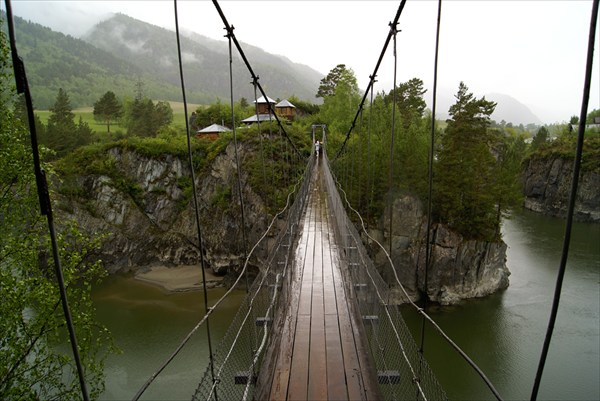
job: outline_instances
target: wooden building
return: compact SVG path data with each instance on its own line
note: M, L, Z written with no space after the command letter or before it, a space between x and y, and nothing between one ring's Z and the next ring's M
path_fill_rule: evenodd
M287 100L284 100L275 105L275 106L277 114L290 121L293 121L295 117L296 113L296 108L292 103Z
M214 140L218 138L220 134L225 132L229 132L232 131L228 128L218 124L213 124L203 129L197 131L196 136L199 138L208 138Z

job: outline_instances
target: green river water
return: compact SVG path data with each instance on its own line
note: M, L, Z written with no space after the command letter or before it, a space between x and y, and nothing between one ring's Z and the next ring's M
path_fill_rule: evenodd
M509 289L484 299L471 300L460 305L446 308L432 308L429 312L450 337L469 354L488 376L505 400L520 400L529 399L549 314L560 257L564 224L562 220L523 212L506 221L503 228L504 240L508 245L507 262L511 275ZM159 289L127 277L113 276L94 292L94 297L100 319L113 333L116 345L123 350L122 354L109 357L106 368L107 382L103 400L129 400L203 315L202 294L197 292L173 294L166 294ZM558 318L538 400L599 400L600 393L600 225L576 223L574 228ZM202 328L184 350L147 391L142 400L189 400L206 367L208 356L206 330ZM425 338L425 355L451 400L494 399L480 379L431 329L427 327ZM245 293L239 290L211 319L211 333L215 343L224 334ZM404 309L405 317L416 338L420 337L420 319L408 309ZM224 289L209 290L212 302L222 295Z

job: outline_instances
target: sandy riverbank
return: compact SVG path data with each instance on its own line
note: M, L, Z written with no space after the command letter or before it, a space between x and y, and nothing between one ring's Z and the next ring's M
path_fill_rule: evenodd
M179 266L175 267L155 266L146 271L135 274L134 278L141 281L157 285L169 292L178 292L202 290L202 274L200 266ZM221 284L223 277L215 275L209 270L205 270L207 284L207 288L213 288Z

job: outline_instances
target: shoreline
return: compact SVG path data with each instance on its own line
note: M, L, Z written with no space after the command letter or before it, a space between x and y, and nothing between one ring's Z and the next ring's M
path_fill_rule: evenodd
M159 266L150 267L143 272L134 273L134 279L140 281L158 286L168 292L176 292L199 291L203 291L202 280L202 272L199 266L184 265L175 267ZM207 289L214 288L221 285L224 277L215 275L212 271L205 270Z

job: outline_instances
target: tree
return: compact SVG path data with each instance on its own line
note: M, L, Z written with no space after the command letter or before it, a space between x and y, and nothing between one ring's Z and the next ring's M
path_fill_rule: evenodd
M115 121L121 117L123 113L123 108L116 96L112 91L107 91L98 101L94 103L94 108L93 112L94 118L98 121L105 122L107 126L107 132L110 133L110 126L111 122Z
M521 165L525 156L526 146L523 133L509 135L497 134L498 141L494 147L496 159L495 171L493 175L495 186L496 218L495 226L496 232L495 237L500 239L500 227L502 217L509 217L506 213L509 208L522 204L523 191L519 177L521 173Z
M533 139L531 144L533 149L536 149L548 141L548 131L546 127L542 126L542 128L541 126Z
M160 101L155 105L151 99L147 98L138 98L137 94L134 100L125 103L125 109L124 118L128 135L133 135L143 137L155 137L160 129L169 125L173 120L173 112L169 103L164 101Z
M160 101L154 106L153 121L154 126L157 132L161 127L167 126L171 124L173 120L173 111L169 103L165 101Z
M591 111L590 111L586 117L586 124L594 124L594 119L596 118L600 118L600 109L595 109Z
M343 82L353 90L358 91L358 87L354 73L351 69L346 68L345 64L339 64L329 72L328 75L321 80L316 97L326 98L333 95L337 86L341 82Z
M485 97L478 99L468 92L468 87L461 81L456 98L456 103L449 108L451 118L447 120L447 127L441 141L441 149L437 157L434 204L440 219L451 227L467 237L488 240L495 239L497 231L496 187L494 177L496 161L493 156L491 150L495 137L488 131L491 116L497 103L485 100Z
M8 53L3 30L0 29L0 123L0 148L2 152L0 159L0 293L2 298L0 305L0 400L64 400L81 398L73 358L58 348L69 341L60 305L58 285L48 257L50 241L44 221L40 215L28 132L22 119L15 116L10 101L15 94L6 96L14 82L8 74ZM71 304L71 309L91 398L96 398L103 390L103 363L107 350L113 349L108 331L93 318L94 310L90 294L91 283L99 279L106 272L99 263L86 261L98 243L82 235L75 225L65 223L57 233L66 287ZM61 124L59 112L53 124Z
M386 101L392 102L395 94L396 103L398 107L398 112L401 117L402 125L406 130L412 122L423 117L423 114L426 108L426 104L423 97L426 91L423 87L423 80L416 78L410 80L399 85L386 96Z
M28 126L29 123L28 118L25 99L25 95L19 95L16 100L14 104L14 117L20 121L23 125ZM36 130L38 137L44 137L46 134L46 127L43 123L38 115L34 113L34 119Z
M57 126L62 126L66 127L74 124L74 115L67 92L60 87L54 104L50 109L51 114L48 120L48 126L52 125Z
M54 105L50 108L51 113L49 117L46 131L40 135L40 143L55 151L56 157L62 157L78 147L83 146L90 143L92 139L92 131L86 123L81 122L77 125L74 120L75 116L72 110L69 98L67 92L61 88L58 92Z
M335 135L345 134L349 129L360 101L360 95L356 79L352 70L346 69L342 64L335 68L341 67L339 78L333 88L333 92L326 96L320 110L319 118L327 124L329 132L334 135L329 136L329 145L334 145L331 140L335 140Z

